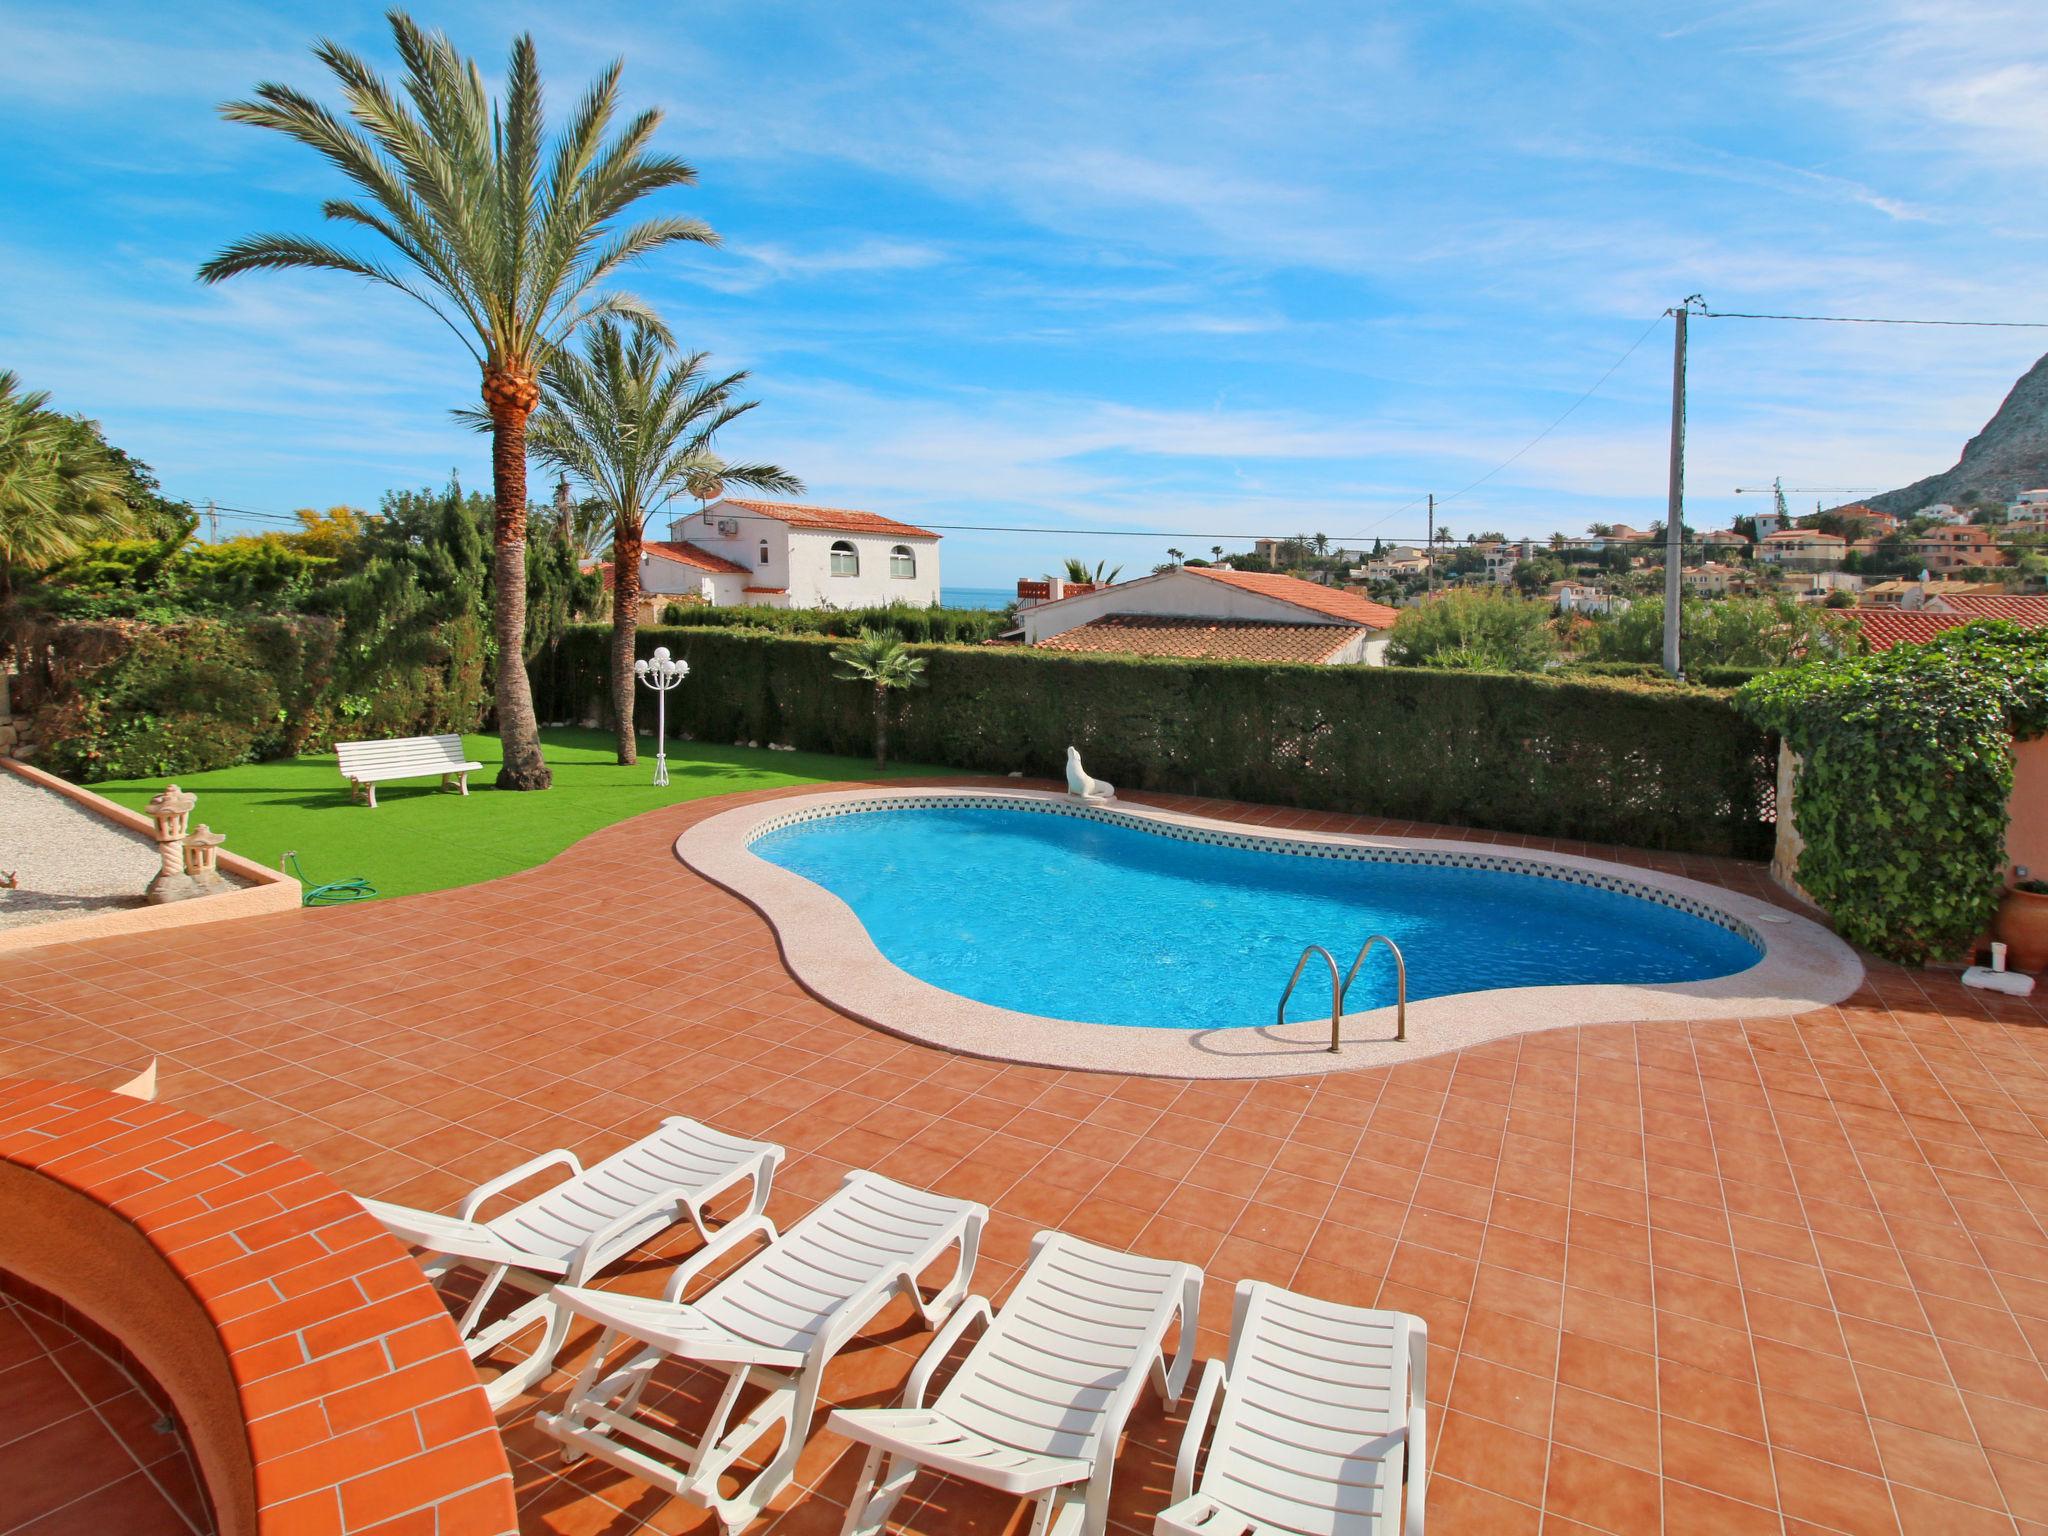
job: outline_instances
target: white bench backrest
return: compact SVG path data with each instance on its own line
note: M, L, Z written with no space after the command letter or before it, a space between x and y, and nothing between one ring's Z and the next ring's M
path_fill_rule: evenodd
M358 777L366 773L375 775L424 774L459 771L467 764L459 735L438 736L372 741L336 742L336 751L341 772L347 777Z

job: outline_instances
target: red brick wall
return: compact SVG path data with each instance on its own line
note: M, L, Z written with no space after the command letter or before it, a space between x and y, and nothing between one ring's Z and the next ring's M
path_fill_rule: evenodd
M517 1530L509 1469L491 1412L445 1310L403 1247L328 1177L285 1149L191 1113L77 1086L10 1078L0 1089L0 1268L55 1296L127 1349L170 1396L193 1448L224 1536L453 1536L502 1536Z

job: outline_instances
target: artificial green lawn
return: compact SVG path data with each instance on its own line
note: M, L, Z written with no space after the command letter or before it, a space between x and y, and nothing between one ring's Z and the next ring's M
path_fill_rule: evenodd
M485 881L542 863L596 829L663 805L731 792L877 776L872 761L804 752L781 752L693 743L670 744L668 787L654 788L652 740L643 740L639 765L620 767L609 732L556 728L541 732L545 753L555 777L546 792L514 793L492 788L502 755L496 736L466 735L467 756L482 764L466 800L429 779L379 784L377 810L352 801L331 752L176 776L179 786L200 796L193 818L227 837L227 849L276 868L286 849L295 849L310 884L363 876L387 898ZM117 802L140 810L165 780L106 781L90 787ZM956 772L933 767L891 763L885 776Z

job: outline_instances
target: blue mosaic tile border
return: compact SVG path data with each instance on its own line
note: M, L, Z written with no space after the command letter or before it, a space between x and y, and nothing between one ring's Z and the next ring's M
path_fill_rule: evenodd
M1294 857L1469 868L1559 881L1617 893L1681 911L1729 930L1752 945L1762 957L1768 944L1755 928L1720 907L1629 879L1513 855L1376 847L1272 837L1250 832L1219 832L1113 808L995 794L957 795L910 794L812 807L777 815L749 830L748 845L769 834L803 823L851 815L922 809L992 809L1099 821L1175 840L1248 849Z

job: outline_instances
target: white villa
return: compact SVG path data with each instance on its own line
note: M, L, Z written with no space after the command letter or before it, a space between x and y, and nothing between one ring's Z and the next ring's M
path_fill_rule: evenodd
M2023 491L2009 507L2007 516L2010 523L2016 525L2037 525L2048 524L2048 488Z
M1180 566L1128 582L1086 590L1021 607L1018 616L1025 644L1057 651L1343 665L1382 663L1397 611L1351 592L1276 574L1240 572L1230 568Z
M851 609L899 602L928 607L940 601L939 534L866 511L726 497L670 521L669 539L645 544L640 583L650 606L690 598L718 606L759 605L776 607Z

